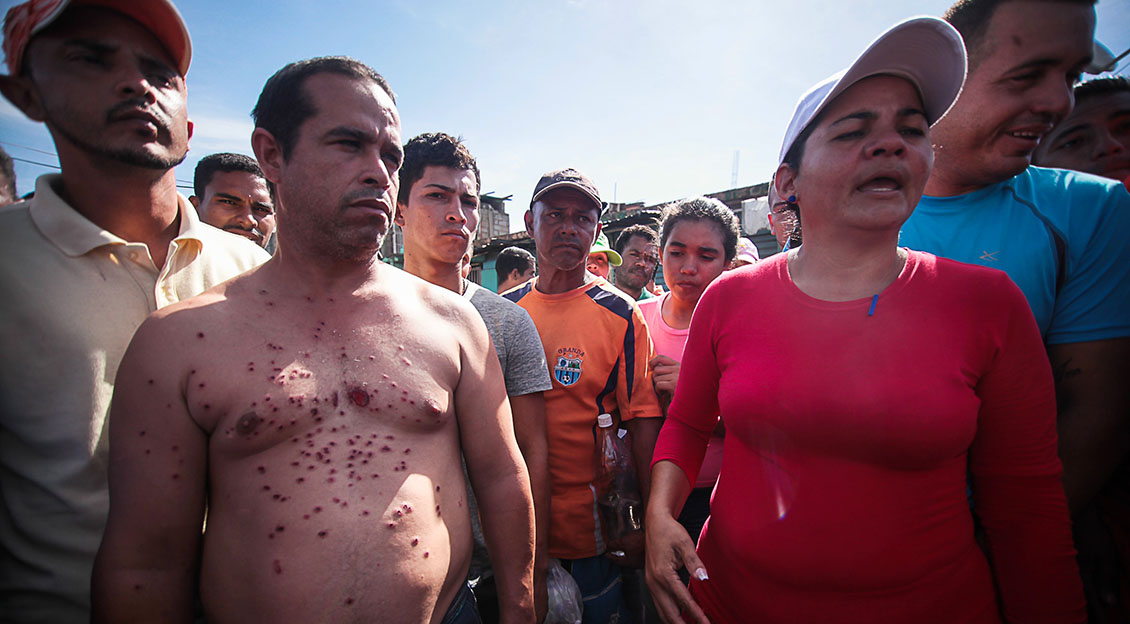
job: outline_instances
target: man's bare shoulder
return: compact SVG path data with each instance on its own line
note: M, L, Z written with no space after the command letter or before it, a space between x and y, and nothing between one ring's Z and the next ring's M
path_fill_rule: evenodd
M412 305L419 305L422 312L430 312L445 319L462 324L473 323L481 320L474 306L464 297L459 294L435 285L404 271L391 267L387 276L382 276L388 285L387 295L401 300Z
M227 315L237 313L235 309L248 300L254 292L260 290L265 281L260 274L262 265L214 286L195 296L161 308L151 314L142 327L147 329L147 333L157 329L170 339L180 338L182 333L191 329L195 334L213 323L222 323Z

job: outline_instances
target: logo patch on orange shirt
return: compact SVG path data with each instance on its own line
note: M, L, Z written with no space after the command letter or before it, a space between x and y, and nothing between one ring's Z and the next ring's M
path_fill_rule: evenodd
M572 386L578 382L582 372L582 364L584 356L584 352L579 349L571 347L565 347L557 350L557 360L553 370L554 377L562 386Z

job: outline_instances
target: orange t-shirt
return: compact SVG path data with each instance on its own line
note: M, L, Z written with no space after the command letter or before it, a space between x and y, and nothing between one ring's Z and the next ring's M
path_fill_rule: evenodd
M600 413L619 413L621 422L640 417L659 417L661 413L647 364L654 352L646 324L634 302L601 278L566 293L547 295L534 289L537 278L503 295L526 309L533 319L541 337L554 387L545 393L551 485L551 507L549 553L552 557L572 559L596 556L606 549L599 525L593 488L594 428Z

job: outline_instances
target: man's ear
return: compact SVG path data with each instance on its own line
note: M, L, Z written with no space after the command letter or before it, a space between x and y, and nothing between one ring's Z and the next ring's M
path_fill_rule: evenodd
M396 205L395 213L393 219L394 223L402 228L405 226L404 219L404 211L405 205L397 200Z
M593 239L589 244L590 248L596 242L596 238L600 235L602 231L603 225L599 220L599 214L598 219Z
M528 209L524 215L524 220L526 228L526 232L533 238L534 237L533 224L533 215L532 210Z
M285 164L281 146L275 137L268 131L262 128L255 128L251 138L252 149L266 178L276 185L280 183L281 171Z
M42 122L46 119L39 97L29 78L25 76L17 76L1 75L0 80L0 90L6 99L33 121Z
M193 195L189 197L189 199L190 203L197 209L199 209L200 205L200 200L197 196Z

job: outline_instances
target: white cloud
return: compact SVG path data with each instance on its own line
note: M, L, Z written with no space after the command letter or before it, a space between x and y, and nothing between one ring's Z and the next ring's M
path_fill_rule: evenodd
M250 138L255 125L247 118L231 117L203 114L205 115L189 114L194 124L194 133L190 143L193 152L201 156L216 152L237 152L251 155Z

